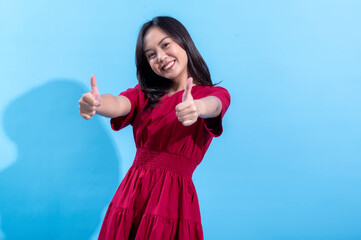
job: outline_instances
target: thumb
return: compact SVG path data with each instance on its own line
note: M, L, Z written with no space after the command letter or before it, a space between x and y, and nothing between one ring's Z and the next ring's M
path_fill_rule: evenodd
M186 85L185 90L183 94L182 100L183 102L189 99L193 99L191 93L193 81L193 78L191 77L189 78L188 79Z
M100 96L99 92L97 88L96 78L95 75L92 75L91 78L91 85L92 93L95 99L99 102L100 102Z

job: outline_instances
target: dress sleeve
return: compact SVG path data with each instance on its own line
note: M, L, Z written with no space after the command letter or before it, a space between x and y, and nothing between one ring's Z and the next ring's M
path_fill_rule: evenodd
M119 95L127 97L131 103L131 109L129 113L127 115L114 118L111 118L110 122L111 126L114 131L118 131L123 128L129 125L130 124L132 125L136 116L138 111L139 99L140 88L137 84L134 88L130 88L123 92L119 94Z
M215 96L221 101L222 105L222 109L220 115L216 117L203 119L205 126L207 130L212 136L217 137L221 135L223 131L222 123L222 119L226 112L230 104L230 95L228 91L225 88L216 86L218 87L211 87L207 92L206 96L203 97L211 96Z

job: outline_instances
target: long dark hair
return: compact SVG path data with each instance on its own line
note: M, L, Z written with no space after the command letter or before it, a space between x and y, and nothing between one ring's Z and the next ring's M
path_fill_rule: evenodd
M147 22L142 27L138 36L136 48L136 58L137 76L140 88L144 91L148 98L146 109L150 107L155 107L157 102L165 95L173 84L171 80L164 78L154 73L149 64L144 51L144 36L151 27L158 27L164 32L186 51L188 59L188 69L189 75L193 77L193 82L200 85L213 86L209 70L204 60L198 51L186 28L177 20L171 17L163 16L158 16Z

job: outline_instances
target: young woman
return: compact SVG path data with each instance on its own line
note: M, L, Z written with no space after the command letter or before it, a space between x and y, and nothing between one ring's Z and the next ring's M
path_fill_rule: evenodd
M184 26L173 17L157 17L143 25L138 36L136 51L137 76L140 83L116 96L106 94L100 95L96 85L95 76L91 78L92 91L83 95L79 102L80 116L89 120L95 113L110 118L111 126L116 131L132 124L137 151L133 164L122 181L109 206L101 228L99 239L193 239L203 239L203 234L198 199L192 180L192 173L201 161L213 138L222 135L222 119L230 103L230 96L226 89L213 85L208 68Z

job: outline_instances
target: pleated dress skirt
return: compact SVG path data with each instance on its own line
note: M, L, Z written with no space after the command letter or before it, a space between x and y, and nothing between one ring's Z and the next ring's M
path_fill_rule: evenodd
M138 149L133 163L117 190L107 210L99 235L100 240L126 239L145 240L169 240L167 239L198 240L203 239L203 235L199 205L196 191L192 179L192 175L197 165L195 161L186 157L175 154L144 149Z

